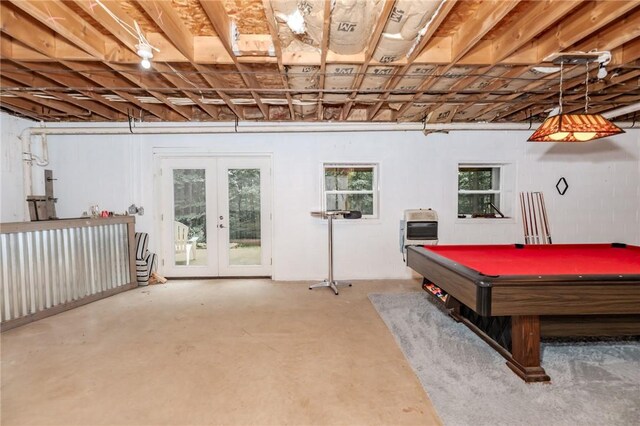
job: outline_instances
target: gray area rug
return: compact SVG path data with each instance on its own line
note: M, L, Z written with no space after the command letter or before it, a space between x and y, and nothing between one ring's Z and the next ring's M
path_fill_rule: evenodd
M445 425L640 425L640 343L636 341L621 342L569 343L543 344L543 366L552 379L551 384L534 383L526 384L505 365L505 360L465 326L455 322L430 300L430 296L422 292L403 294L370 294L369 298L395 338L419 379Z

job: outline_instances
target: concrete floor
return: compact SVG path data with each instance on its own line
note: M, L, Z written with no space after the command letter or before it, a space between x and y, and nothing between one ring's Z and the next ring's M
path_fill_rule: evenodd
M326 287L309 291L306 283L219 279L215 280L171 281L164 285L141 287L1 334L1 425L198 425L202 424L289 425L422 425L441 424L434 409L393 338L366 297L371 292L421 291L417 281L361 281L335 295Z

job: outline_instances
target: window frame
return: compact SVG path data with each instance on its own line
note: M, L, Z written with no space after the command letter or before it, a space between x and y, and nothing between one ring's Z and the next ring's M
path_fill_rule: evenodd
M456 199L456 215L458 219L465 220L474 219L472 220L483 219L489 219L487 220L510 218L509 212L505 208L505 171L507 164L501 163L477 163L465 162L463 163L458 163L456 173L456 188L457 192ZM504 218L497 216L497 212L493 211L496 213L496 217L474 217L471 215L463 214L458 211L459 207L460 195L469 195L467 194L476 195L497 195L498 203L497 208L504 214ZM497 168L499 174L497 189L479 190L461 190L459 187L459 174L462 169L492 169L493 174Z
M327 196L330 194L340 195L341 194L371 194L373 197L373 213L369 215L362 214L362 219L379 219L379 164L377 163L366 162L362 163L356 162L323 162L321 165L321 202L322 210L326 212L327 206ZM327 168L355 168L366 169L371 168L373 172L372 189L364 191L362 190L327 190L326 185L326 175L325 175Z

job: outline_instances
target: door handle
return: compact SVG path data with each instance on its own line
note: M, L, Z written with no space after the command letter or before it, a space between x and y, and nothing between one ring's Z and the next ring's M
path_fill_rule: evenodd
M219 228L225 228L225 227L222 223L221 225L220 223Z

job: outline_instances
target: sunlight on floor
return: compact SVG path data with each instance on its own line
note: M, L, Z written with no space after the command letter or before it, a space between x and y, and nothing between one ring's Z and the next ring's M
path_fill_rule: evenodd
M262 253L260 245L239 245L235 244L230 248L229 255L229 261L230 265L260 265ZM197 248L195 254L195 259L192 258L189 263L189 266L203 266L207 265L207 248ZM176 265L182 266L186 265L186 253L179 253L175 255L176 261Z

